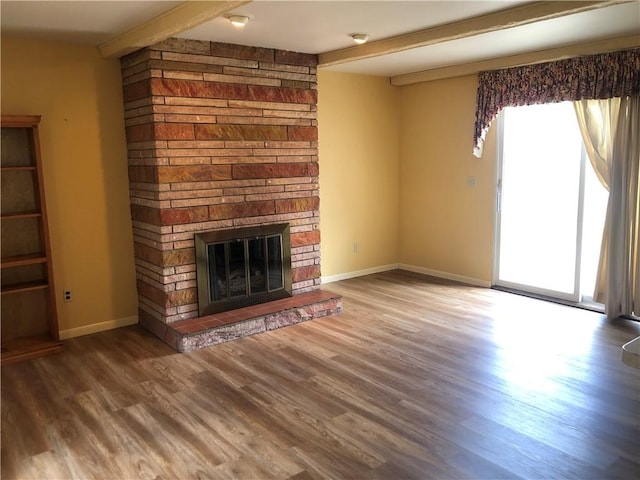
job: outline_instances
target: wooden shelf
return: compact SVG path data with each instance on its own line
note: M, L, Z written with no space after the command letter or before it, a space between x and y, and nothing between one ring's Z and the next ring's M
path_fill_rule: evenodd
M0 168L0 172L21 171L35 171L37 167L33 166L3 166L1 167Z
M39 212L19 212L21 213L16 213L4 214L0 215L1 220L2 219L13 219L34 218L40 217L43 215Z
M41 115L10 115L1 115L0 120L3 127L24 128L31 128L38 125L41 119Z
M2 295L18 293L32 291L36 290L45 289L49 287L48 283L46 281L42 280L43 281L26 282L8 286L5 286L0 289L0 294Z
M62 343L58 340L53 339L46 335L39 335L35 336L23 337L16 339L3 341L1 345L1 365L4 365L45 355L61 352L63 349Z
M61 351L62 345L59 340L53 268L51 254L38 128L40 117L23 115L1 115L2 139L2 154L0 160L0 173L3 179L3 187L0 199L7 213L0 214L3 231L3 240L0 244L0 269L5 286L1 287L0 320L2 328L2 347L0 356L2 365ZM35 252L28 254L14 255L21 252Z
M47 259L45 255L37 253L39 254L22 255L18 256L5 257L0 260L0 265L2 268L13 267L46 263Z

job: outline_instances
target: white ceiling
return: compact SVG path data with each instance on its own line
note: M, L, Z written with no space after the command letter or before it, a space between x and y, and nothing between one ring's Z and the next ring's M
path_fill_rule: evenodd
M404 33L474 17L524 3L520 1L327 1L256 1L231 11L250 17L250 22L242 30L232 27L225 18L218 18L183 33L180 37L234 43L241 43L316 54L352 46L351 33L368 33L371 41L387 38Z
M283 1L257 0L231 11L249 17L250 21L244 29L233 28L225 18L220 17L178 34L178 37L266 47L317 54L353 46L349 34L362 32L370 34L370 42L484 15L525 3L521 1L326 1ZM369 58L326 67L331 70L377 75L390 76L592 41L637 34L640 46L640 0L639 0L548 20ZM183 2L169 1L2 1L0 5L0 26L2 33L93 45L97 46L126 32Z
M0 0L0 31L4 34L17 34L34 37L96 46L147 21L182 2L178 1L35 1L10 1Z
M639 35L638 42L640 46L640 2L622 4L531 24L455 40L396 53L392 55L359 60L329 67L331 70L355 73L367 73L373 75L389 76L501 57L585 42L635 34Z

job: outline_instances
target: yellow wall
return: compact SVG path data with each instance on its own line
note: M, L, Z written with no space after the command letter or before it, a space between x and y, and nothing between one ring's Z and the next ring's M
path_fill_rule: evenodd
M321 71L319 75L319 97L318 110L320 172L322 276L327 277L375 268L398 262L399 192L399 89L391 86L387 78ZM358 242L358 253L354 253L354 242Z
M122 92L119 61L101 59L96 48L8 37L3 36L1 42L1 114L42 114L40 133L47 204L49 219L61 337L69 337L136 322L137 304L132 235L129 208L126 147L124 129ZM71 289L73 297L72 303L62 303L63 289Z
M495 152L495 127L490 130L481 160L471 155L477 81L476 76L449 79L396 88L385 78L321 71L319 75L319 132L322 262L322 278L348 276L397 264L404 268L484 284L492 280L496 165ZM359 253L353 251L353 242L358 242ZM469 186L470 176L475 180L475 186Z
M400 263L463 278L490 282L492 277L496 165L495 156L495 128L491 129L486 142L483 159L472 156L472 138L475 114L476 76L468 76L406 86L401 88L400 155ZM469 177L475 177L476 186L471 188L468 184Z

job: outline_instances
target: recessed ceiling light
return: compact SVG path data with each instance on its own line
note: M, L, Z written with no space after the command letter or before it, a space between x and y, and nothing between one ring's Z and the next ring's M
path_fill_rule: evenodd
M244 27L248 22L249 21L249 17L240 15L231 15L227 17L233 26L240 28Z
M361 44L365 43L368 39L370 35L363 33L356 33L350 35L353 40L356 44Z

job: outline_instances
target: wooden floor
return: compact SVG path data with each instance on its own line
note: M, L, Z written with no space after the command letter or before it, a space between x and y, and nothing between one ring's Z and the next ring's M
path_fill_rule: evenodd
M186 479L193 478L290 479L511 478L640 479L640 371L622 364L620 345L640 334L640 325L632 322L607 323L601 315L492 290L450 284L405 273L391 272L329 284L326 288L343 295L344 313L186 354L176 353L156 338L135 326L66 341L64 353L2 368L1 479Z

